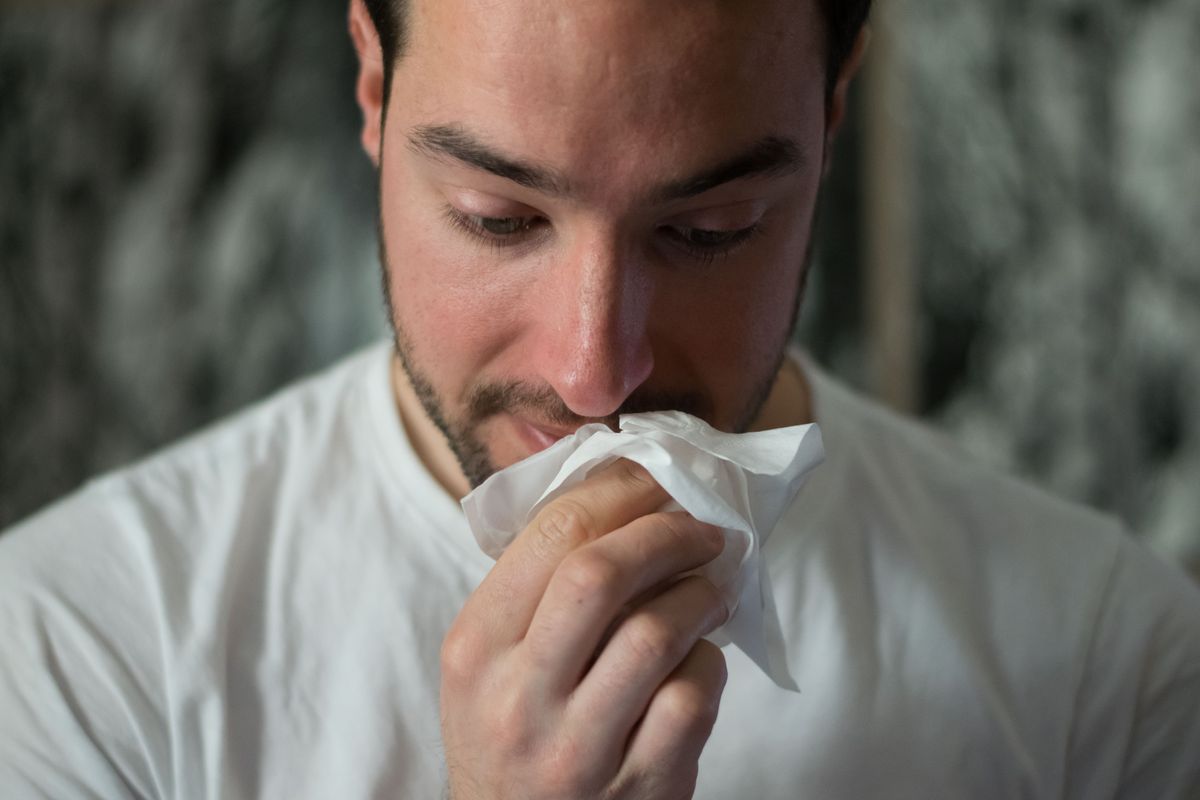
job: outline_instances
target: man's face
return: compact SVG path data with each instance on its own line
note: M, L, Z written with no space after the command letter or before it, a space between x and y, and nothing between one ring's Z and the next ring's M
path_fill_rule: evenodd
M825 125L823 28L814 3L797 0L591 0L415 0L410 11L407 51L395 71L381 149L381 232L389 299L402 362L426 410L444 432L472 485L588 421L614 422L618 413L669 408L687 410L723 430L746 430L771 387L793 322L824 154Z

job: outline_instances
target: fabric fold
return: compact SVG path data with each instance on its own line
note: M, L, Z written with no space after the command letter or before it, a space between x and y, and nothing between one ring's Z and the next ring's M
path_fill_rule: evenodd
M621 416L617 433L600 423L585 425L545 450L496 473L461 501L471 530L485 553L496 559L544 505L619 457L642 464L672 499L663 510L684 510L699 520L722 528L726 547L718 558L694 572L714 582L733 612L729 620L705 638L721 646L734 643L783 689L798 690L788 667L783 635L762 554L763 544L813 468L822 462L824 451L819 428L813 424L742 434L726 434L683 412L654 412Z

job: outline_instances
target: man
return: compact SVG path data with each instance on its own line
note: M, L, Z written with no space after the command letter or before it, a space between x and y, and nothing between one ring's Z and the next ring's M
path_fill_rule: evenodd
M863 797L1195 797L1200 790L1200 598L1180 575L1144 554L1109 521L968 465L928 434L851 395L786 346L799 302L819 185L862 47L866 3L802 0L418 0L351 2L350 26L362 66L355 90L364 115L363 145L379 169L381 250L396 347L375 348L139 466L97 482L0 538L0 624L5 632L0 698L0 783L6 797L425 797L484 798ZM472 541L455 501L486 477L590 421L659 408L686 410L729 432L818 421L829 456L772 535L766 551L799 695L779 689L737 651L721 652L701 638L728 613L712 585L689 573L721 552L717 532L680 513L658 512L667 497L642 469L618 461L546 507L494 566Z

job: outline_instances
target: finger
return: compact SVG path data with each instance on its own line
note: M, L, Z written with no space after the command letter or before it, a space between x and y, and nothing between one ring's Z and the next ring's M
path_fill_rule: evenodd
M699 758L716 722L721 697L727 678L725 659L719 648L706 640L699 640L693 647L685 659L656 692L630 741L622 771L622 782L652 781L666 787L692 789L697 778Z
M531 667L544 673L552 685L565 692L574 688L612 623L623 607L645 592L685 572L701 566L719 555L725 543L720 529L697 521L685 512L658 512L638 519L568 554L552 577L531 622L524 641Z
M463 610L467 617L486 621L486 629L475 632L490 642L514 644L522 639L552 575L564 557L576 548L659 508L669 497L643 467L627 460L619 459L547 504L513 542L469 599Z
M593 735L602 741L625 737L651 705L666 680L692 652L698 640L724 622L728 614L723 598L711 582L700 576L688 576L635 610L619 625L572 697L570 712L583 720L589 720Z

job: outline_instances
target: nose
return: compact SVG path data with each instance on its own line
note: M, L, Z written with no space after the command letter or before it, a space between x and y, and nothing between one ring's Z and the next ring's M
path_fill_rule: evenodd
M543 298L532 300L543 307L544 323L539 329L538 370L570 410L581 417L600 418L614 414L625 399L650 376L654 365L649 329L652 287L649 275L631 257L623 257L617 244L593 239L579 242L566 259L549 267L555 273Z

